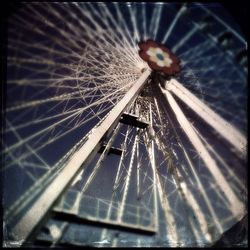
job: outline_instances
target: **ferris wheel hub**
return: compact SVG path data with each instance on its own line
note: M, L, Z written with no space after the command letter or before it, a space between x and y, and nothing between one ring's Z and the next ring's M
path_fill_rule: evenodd
M140 48L139 52L139 56L145 61L146 61L151 69L155 71L161 72L168 76L172 76L175 75L180 72L180 61L178 57L176 56L167 48L164 45L156 43L156 42L150 39L138 43L139 48Z

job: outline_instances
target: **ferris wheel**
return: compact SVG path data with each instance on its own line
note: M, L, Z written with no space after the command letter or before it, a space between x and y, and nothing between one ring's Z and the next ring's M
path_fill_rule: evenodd
M48 3L26 3L8 19L7 77L6 92L5 128L3 132L4 146L1 153L4 158L3 174L4 246L20 246L24 244L35 246L65 246L69 245L110 246L210 246L220 238L223 233L246 215L247 187L246 183L247 69L246 42L237 26L219 4L128 3ZM160 69L172 64L176 58L177 71L172 74L165 74ZM141 56L142 49L148 50L148 58ZM153 68L152 59L159 67Z

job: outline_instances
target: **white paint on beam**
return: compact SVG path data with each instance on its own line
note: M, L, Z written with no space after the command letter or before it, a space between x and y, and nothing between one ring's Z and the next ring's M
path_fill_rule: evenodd
M127 200L128 191L130 180L132 169L134 161L135 154L137 141L138 141L138 127L137 129L137 133L134 139L132 151L130 161L128 170L125 183L125 187L123 193L121 204L120 204L117 217L117 221L120 223L122 223L122 218L124 213L126 198Z
M171 35L172 31L174 28L181 15L185 12L187 8L185 4L184 4L175 16L175 17L172 22L170 26L167 31L167 32L164 37L161 43L165 44L166 43L169 36Z
M245 137L233 126L217 114L210 108L206 104L201 101L193 94L175 79L172 79L168 82L166 82L166 89L173 93L177 96L195 112L206 122L211 126L223 137L230 143L245 157L246 155L246 148L247 142Z
M200 28L200 26L196 24L195 26L194 24L194 27L188 31L186 35L181 39L179 41L172 49L172 50L175 54L179 48L186 44L189 39L196 33L194 32L197 32L202 26Z
M156 179L157 187L159 194L161 205L164 212L165 217L166 221L166 226L167 236L170 242L172 248L173 247L177 247L179 242L178 235L177 227L176 225L176 221L174 216L174 212L173 212L167 197L166 192L163 188L164 185L163 184L161 180L161 177L158 171L156 171Z
M157 189L156 170L157 172L156 168L155 157L154 140L152 140L149 146L149 155L152 169L153 175L153 181L154 203L154 208L155 226L157 232L159 229L159 225L158 208L157 190ZM150 125L153 129L153 120L152 111L152 107L151 102L149 107L150 109Z
M199 154L201 158L205 164L208 168L211 174L214 178L218 185L229 201L230 205L229 209L230 209L236 219L241 219L246 212L246 209L242 201L240 201L221 172L216 163L207 150L194 130L191 124L185 116L178 105L169 91L161 88L162 93L163 93L171 107L179 123L190 141Z

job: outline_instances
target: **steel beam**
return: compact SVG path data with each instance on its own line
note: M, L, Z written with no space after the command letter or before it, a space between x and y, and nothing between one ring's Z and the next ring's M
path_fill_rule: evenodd
M187 89L175 79L172 79L168 82L166 82L166 89L173 93L179 98L195 112L207 123L212 127L224 138L233 146L234 146L241 155L241 156L246 157L246 153L247 141L245 136L232 125L230 124L220 116L214 112L211 108L201 101Z
M87 163L92 156L98 151L102 140L111 133L113 128L117 125L122 114L129 104L134 100L145 84L151 72L148 68L135 83L121 100L111 111L108 115L98 127L93 129L84 145L76 152L74 154L59 174L55 178L53 182L49 184L38 199L22 218L16 224L12 231L12 235L14 239L22 244L26 241L35 229L40 226L41 222L45 219L52 207L77 175L85 163Z
M193 128L190 122L186 117L173 97L169 91L161 88L162 92L169 104L175 115L178 122L190 141L209 170L214 179L218 185L219 188L223 191L229 202L229 208L235 218L240 219L245 215L246 211L245 205L241 199L237 196L232 188L229 184L218 166L216 162L212 157L200 139Z
M113 220L102 218L95 218L90 216L88 217L82 217L76 214L70 213L66 211L53 210L53 218L58 220L70 222L68 223L74 223L88 225L92 225L96 227L100 227L103 228L103 227L115 230L119 230L131 232L148 235L152 235L156 233L155 229L152 227L148 226L144 226L136 224L132 224L121 221Z

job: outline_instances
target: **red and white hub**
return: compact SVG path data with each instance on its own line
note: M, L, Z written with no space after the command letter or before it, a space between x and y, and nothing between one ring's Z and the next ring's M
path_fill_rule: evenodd
M138 43L138 45L140 49L139 54L142 59L147 62L150 68L156 71L159 71L164 73L169 76L175 75L176 74L180 72L180 60L168 49L163 45L159 44L154 41L150 39L147 39L149 40Z

